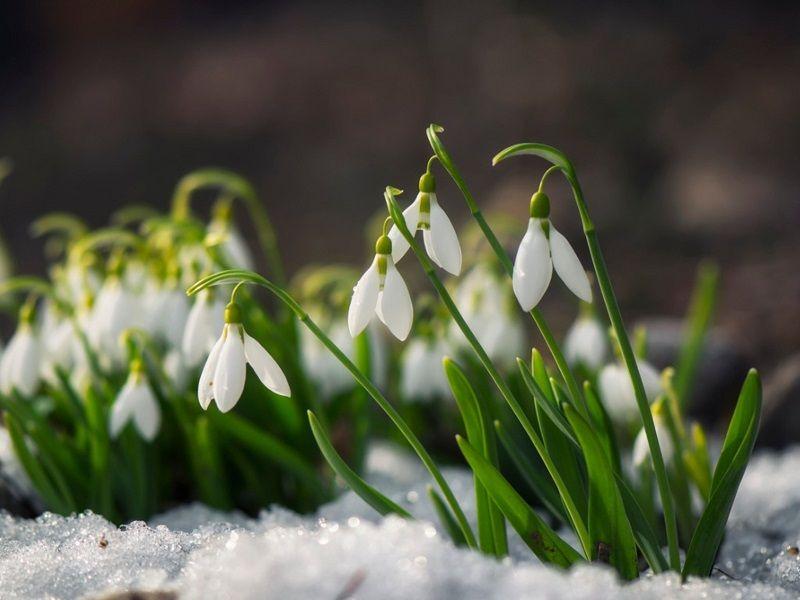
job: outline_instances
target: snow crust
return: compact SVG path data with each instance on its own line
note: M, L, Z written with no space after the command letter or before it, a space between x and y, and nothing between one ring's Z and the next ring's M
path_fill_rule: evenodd
M796 598L800 595L800 488L795 474L800 473L800 446L779 454L761 453L751 463L732 513L728 535L718 563L721 570L708 580L693 579L681 587L676 575L645 576L631 584L621 584L609 568L586 564L567 573L543 566L512 536L512 557L499 562L453 546L439 530L424 490L429 480L411 457L387 447L376 447L369 457L369 479L420 518L416 521L379 517L349 491L311 516L301 516L275 506L254 519L237 514L223 514L200 505L184 506L152 519L149 523L137 522L118 528L99 516L88 513L68 518L47 514L33 521L0 515L0 597L5 598L98 598L128 590L174 592L178 598L289 599L347 598L406 599L567 598L679 599ZM469 474L453 469L444 472L471 519L474 515Z

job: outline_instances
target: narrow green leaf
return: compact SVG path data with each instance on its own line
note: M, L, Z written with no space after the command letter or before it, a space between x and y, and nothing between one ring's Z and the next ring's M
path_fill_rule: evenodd
M562 503L557 489L548 476L540 471L532 464L530 454L525 452L498 420L494 424L498 437L509 456L522 477L540 501L549 512L564 523L568 525L570 521Z
M427 492L442 525L455 545L462 547L466 547L466 541L460 528L445 502L432 486L428 485Z
M668 570L669 566L661 551L657 536L644 512L638 502L634 493L630 488L620 473L615 474L618 487L633 531L634 537L638 546L654 573L658 573Z
M621 472L621 460L617 444L615 432L613 424L598 395L589 381L584 381L584 396L586 400L588 410L595 426L595 430L598 434L603 445L606 450L612 465L616 472Z
M493 499L515 530L539 559L546 563L566 568L582 560L581 556L549 527L524 500L502 474L463 438L457 436L458 445L474 473L478 476Z
M691 539L682 573L684 578L690 575L706 576L710 573L725 531L727 520L740 483L750 458L758 431L762 400L760 378L754 369L749 372L741 391L737 403L712 480L710 498Z
M638 574L636 545L631 525L626 513L624 504L614 476L614 471L601 442L589 423L582 418L570 405L565 403L564 411L576 434L583 450L589 478L588 527L594 550L593 559L604 561L614 566L621 577L628 580L636 578Z
M342 478L353 491L369 505L383 516L393 513L405 518L413 518L409 512L385 496L365 481L347 465L338 453L313 412L309 411L307 413L312 432L324 457L333 470Z
M571 442L575 448L579 448L579 444L575 438L570 426L564 416L555 406L555 402L552 395L552 391L548 380L547 391L546 393L534 379L531 374L528 365L522 360L517 358L518 367L527 388L533 396L537 406L540 405L542 410L558 428Z
M212 426L208 412L195 420L192 434L194 438L194 449L196 453L197 466L203 475L198 484L203 501L213 507L223 510L231 510L234 505L229 493L229 487L222 464L217 433ZM137 460L143 460L140 456Z

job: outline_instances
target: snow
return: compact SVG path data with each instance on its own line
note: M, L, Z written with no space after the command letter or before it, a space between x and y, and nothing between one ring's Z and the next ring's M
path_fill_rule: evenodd
M147 524L138 521L118 528L99 516L88 513L68 518L47 514L33 521L0 514L0 594L4 598L96 598L127 590L175 592L179 598L315 598L434 598L468 600L490 598L593 598L614 597L630 599L705 598L727 600L738 598L797 598L800 589L800 489L794 475L800 471L800 446L780 454L759 453L747 473L733 510L728 535L718 563L722 571L709 580L693 579L681 586L676 575L646 576L631 584L621 584L609 568L587 564L565 573L542 565L512 537L512 558L498 561L455 547L442 537L425 493L428 477L411 457L381 445L370 452L369 479L420 518L416 521L379 517L350 492L308 517L275 506L254 519L238 514L223 514L199 505L185 506L156 517ZM470 518L474 518L469 474L452 468L444 472Z

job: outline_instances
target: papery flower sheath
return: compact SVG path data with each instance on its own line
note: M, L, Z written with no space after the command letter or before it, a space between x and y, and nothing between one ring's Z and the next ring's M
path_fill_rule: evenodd
M153 393L148 383L142 362L138 359L133 362L127 381L120 391L112 407L109 422L109 430L112 438L117 438L128 422L133 421L136 429L145 441L152 441L159 431L161 419L161 411Z
M359 280L354 288L348 314L348 327L353 338L365 329L375 314L400 341L405 340L410 331L413 320L413 307L407 287L392 258L392 242L388 236L381 236L376 244L376 255L370 266Z
M244 388L246 376L246 367L248 363L264 385L274 393L284 396L290 396L290 387L282 370L270 354L253 338L247 334L242 324L241 311L238 305L231 301L225 309L225 323L222 330L222 334L212 348L201 374L198 385L198 398L202 409L207 409L211 401L215 400L220 412L227 412L233 408L240 398Z
M533 309L539 302L549 286L554 269L565 284L577 297L586 302L591 302L592 298L591 286L584 270L575 252L565 237L554 228L549 218L549 198L542 192L537 192L531 199L528 227L520 245L514 264L512 280L514 292L523 310L527 312Z
M461 247L455 230L449 218L438 203L434 177L429 171L420 178L419 192L412 204L402 212L407 226L412 235L418 230L423 230L423 239L426 251L433 262L450 273L457 276L461 272L462 258ZM395 224L390 230L388 235L392 242L392 259L396 264L411 247Z

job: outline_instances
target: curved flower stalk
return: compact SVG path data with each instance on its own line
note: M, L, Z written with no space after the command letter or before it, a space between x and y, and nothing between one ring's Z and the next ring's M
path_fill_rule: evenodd
M159 430L161 421L161 411L147 380L143 363L139 358L132 360L130 373L126 382L118 394L112 407L109 422L109 431L112 438L117 438L126 425L132 421L141 437L149 443L154 440Z
M209 354L198 383L198 398L201 406L205 411L214 399L220 411L224 413L232 409L239 400L244 389L247 363L253 370L264 385L278 395L287 396L291 394L288 382L283 372L269 353L244 330L240 306L232 300L225 309L225 323L221 335Z
M437 265L455 276L460 274L462 262L462 252L456 232L449 218L438 203L435 178L430 169L435 156L429 160L427 169L419 181L419 192L410 206L403 211L403 216L412 233L422 229L425 248L428 255ZM396 264L409 250L409 245L394 224L388 235L392 243L392 259Z
M41 342L34 328L35 311L32 303L27 303L21 310L19 326L11 339L0 361L0 391L4 394L9 394L15 390L26 396L31 396L36 392L39 383L42 354Z
M269 280L254 273L242 270L227 270L205 277L187 290L187 294L193 295L209 287L219 285L252 283L267 289L290 310L305 326L339 361L388 416L421 460L437 484L461 531L468 546L476 547L475 537L464 513L450 487L430 455L405 421L377 388L342 351L331 340L316 324L291 295L282 288ZM392 250L383 242L387 255Z
M541 189L532 196L530 203L530 217L527 229L519 248L514 264L512 280L514 292L523 310L528 312L537 306L548 287L552 277L553 269L576 296L585 302L590 303L592 299L591 286L584 270L575 252L565 237L555 229L549 218L550 204L548 196Z
M602 367L606 359L609 347L607 330L586 305L582 305L581 313L567 332L564 343L564 353L567 360L571 365L580 365L594 373Z
M354 288L348 314L348 326L352 337L359 335L367 326L375 315L385 324L392 334L400 340L405 340L410 332L413 319L413 307L407 287L401 275L395 266L392 256L393 243L385 233L376 241L376 253L372 263L359 280Z

